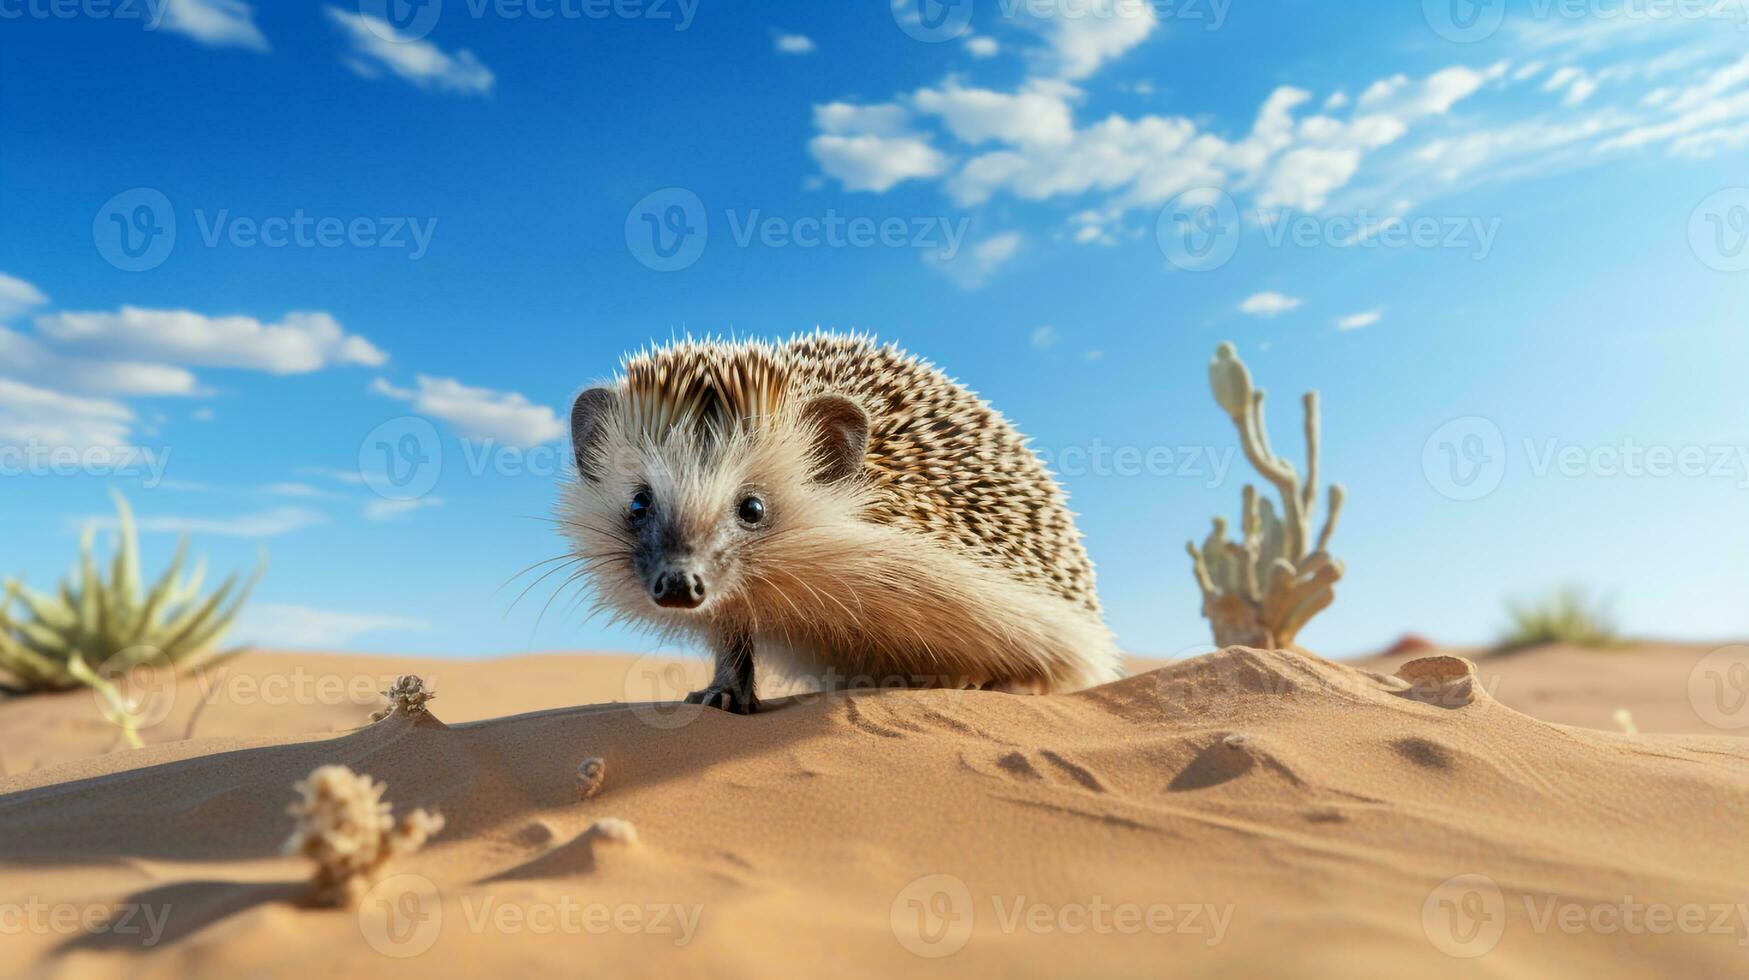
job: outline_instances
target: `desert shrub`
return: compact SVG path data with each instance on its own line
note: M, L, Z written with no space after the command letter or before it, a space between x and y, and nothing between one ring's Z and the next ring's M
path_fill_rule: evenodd
M1254 387L1249 372L1229 342L1220 346L1208 369L1215 400L1236 426L1246 459L1279 494L1280 509L1248 483L1244 488L1239 540L1229 540L1227 520L1215 517L1212 530L1200 547L1194 541L1187 546L1203 600L1203 615L1210 621L1216 646L1241 645L1274 649L1290 646L1304 624L1334 601L1334 586L1344 573L1343 563L1330 555L1327 548L1346 497L1341 484L1329 487L1327 516L1321 531L1313 533L1314 512L1318 503L1319 403L1317 392L1308 392L1302 400L1307 461L1304 476L1271 449L1264 417L1265 392Z
M1582 588L1568 585L1530 601L1508 601L1509 624L1496 646L1502 651L1511 651L1551 644L1567 644L1597 648L1608 647L1620 641L1607 601L1593 598Z
M261 566L245 581L233 575L203 598L204 562L199 562L188 577L181 574L187 557L187 540L181 541L168 567L150 587L142 587L136 529L130 507L119 494L113 494L118 512L117 544L106 573L95 554L96 525L87 525L81 538L79 563L55 593L38 593L16 582L7 582L0 606L0 682L10 694L24 694L92 686L124 719L132 712L111 680L141 666L189 669L221 658L215 651L261 574ZM130 742L139 743L136 734L122 721Z

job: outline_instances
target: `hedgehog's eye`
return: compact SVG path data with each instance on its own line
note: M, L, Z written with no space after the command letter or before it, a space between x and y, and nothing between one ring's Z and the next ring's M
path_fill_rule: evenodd
M738 507L738 517L744 523L751 526L759 525L764 521L766 514L766 507L761 497L750 495L742 499Z
M633 495L628 508L628 518L634 524L640 524L648 517L653 501L649 490L639 490Z

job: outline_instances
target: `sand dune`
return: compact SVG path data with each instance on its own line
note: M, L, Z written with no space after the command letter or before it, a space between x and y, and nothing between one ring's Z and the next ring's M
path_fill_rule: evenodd
M490 668L502 688L456 664L428 718L399 716L337 736L261 729L67 761L0 780L0 971L74 975L440 976L463 973L923 974L947 965L981 975L1221 975L1257 971L1330 976L1554 973L1724 975L1740 970L1749 938L1749 741L1725 736L1625 735L1540 722L1502 703L1456 659L1421 660L1394 677L1294 654L1232 649L1078 694L1037 699L978 692L891 691L793 697L752 718L656 702L575 707L574 667L539 657ZM295 903L308 863L280 856L294 780L336 761L385 782L395 807L441 810L449 825L427 850L403 860L358 911L311 910ZM575 768L590 755L606 763L600 794L579 802ZM214 728L262 709L208 702L199 725ZM498 697L530 713L471 721ZM362 720L351 703L324 707L335 726ZM629 821L636 840L593 828L605 817ZM17 705L4 706L7 737L18 733ZM516 670L542 671L540 684L514 684Z

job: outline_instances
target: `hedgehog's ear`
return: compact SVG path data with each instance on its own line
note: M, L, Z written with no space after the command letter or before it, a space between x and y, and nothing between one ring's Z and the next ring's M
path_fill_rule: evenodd
M582 477L595 482L601 478L599 458L596 451L607 427L607 421L615 405L615 395L609 387L599 386L584 390L575 400L571 413L571 430L575 462Z
M839 395L821 395L810 400L802 409L802 422L813 431L813 445L817 467L815 478L823 482L836 482L862 473L868 445L869 421L867 414L855 401Z

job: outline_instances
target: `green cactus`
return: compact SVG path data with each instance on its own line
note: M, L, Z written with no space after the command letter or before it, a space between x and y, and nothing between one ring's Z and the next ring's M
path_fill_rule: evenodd
M81 537L81 561L55 594L37 593L10 580L0 601L0 675L8 679L1 687L8 693L25 694L90 686L113 707L131 744L138 744L137 733L126 722L130 709L111 680L140 665L192 668L228 655L213 652L261 576L261 565L246 582L232 576L206 597L200 597L204 561L185 579L181 573L187 554L187 540L180 543L170 565L142 595L136 531L131 510L120 494L113 494L119 515L118 543L106 578L95 555L96 525L87 525ZM13 615L13 602L20 603L24 616Z
M1228 541L1226 519L1215 517L1212 531L1199 548L1193 541L1187 546L1203 599L1203 610L1218 646L1241 645L1272 649L1288 647L1305 624L1334 600L1334 585L1343 574L1343 564L1328 554L1327 547L1346 497L1342 485L1330 486L1327 521L1313 543L1309 519L1316 506L1319 446L1319 405L1316 391L1303 396L1308 469L1303 482L1291 462L1272 454L1265 425L1263 391L1253 387L1250 374L1230 343L1223 343L1209 366L1214 398L1238 428L1246 460L1279 492L1281 512L1252 485L1245 485L1240 541Z

